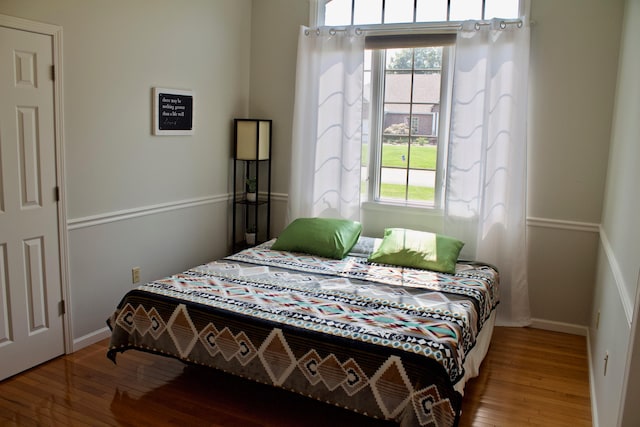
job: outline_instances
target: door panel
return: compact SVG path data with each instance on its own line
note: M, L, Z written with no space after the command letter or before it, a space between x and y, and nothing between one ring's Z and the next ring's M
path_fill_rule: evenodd
M10 333L11 329L11 314L9 310L9 297L8 280L6 243L0 243L0 347L13 338Z
M21 207L22 209L34 207L41 207L40 198L40 187L38 154L39 150L37 137L38 123L38 107L19 107L16 109L17 115L18 145L20 157L19 165L20 169Z
M58 307L61 300L60 264L57 202L55 198L56 176L54 113L54 88L51 70L53 59L52 36L0 26L0 380L64 353L63 319Z

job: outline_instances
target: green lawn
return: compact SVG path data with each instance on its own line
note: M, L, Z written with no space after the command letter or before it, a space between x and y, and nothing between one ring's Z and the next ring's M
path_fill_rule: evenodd
M409 200L414 201L434 201L434 188L414 186L409 186ZM383 184L381 186L381 198L388 198L405 200L405 186L400 184Z
M417 145L411 147L411 163L410 167L413 169L425 169L436 170L437 147L428 145L421 146ZM406 161L408 154L408 144L383 144L382 155L382 167L389 167L406 168ZM411 201L421 201L434 202L435 192L434 188L418 186L409 186L409 195L408 199ZM401 184L393 184L381 183L381 198L405 200L405 186ZM363 159L366 159L368 146L363 143ZM363 182L361 188L363 193L366 192L366 182ZM403 161L402 155L404 155L405 160Z
M411 157L409 167L415 169L429 169L436 170L437 147L428 145L420 146L411 146ZM382 155L382 167L406 167L406 160L408 157L409 148L407 144L383 144Z

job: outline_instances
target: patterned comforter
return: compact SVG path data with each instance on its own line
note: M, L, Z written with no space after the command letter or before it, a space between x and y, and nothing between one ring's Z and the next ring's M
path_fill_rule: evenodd
M455 275L368 263L365 257L351 256L338 260L271 250L269 242L220 260L196 267L177 275L143 285L127 293L107 323L113 331L107 356L115 362L116 354L129 349L148 351L219 369L260 382L288 389L374 417L393 420L404 426L449 426L457 424L462 398L452 387L463 375L465 357L475 344L477 335L498 302L498 273L491 266L474 263L459 263Z

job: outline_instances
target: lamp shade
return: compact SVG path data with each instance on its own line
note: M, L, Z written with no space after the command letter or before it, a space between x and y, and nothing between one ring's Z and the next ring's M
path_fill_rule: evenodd
M265 160L270 158L271 126L271 120L245 119L235 119L235 158L239 160Z

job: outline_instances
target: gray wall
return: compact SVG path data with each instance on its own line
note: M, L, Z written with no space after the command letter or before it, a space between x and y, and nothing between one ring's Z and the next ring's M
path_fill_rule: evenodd
M602 218L601 234L592 318L590 325L590 348L593 365L592 376L592 398L597 405L597 421L599 426L640 426L640 331L638 327L638 289L640 278L640 224L638 213L640 209L640 169L637 164L640 159L640 81L640 53L637 44L640 39L640 0L627 0L622 31L617 89L616 94ZM608 355L607 375L604 371L604 359ZM599 324L595 321L599 312L600 316Z
M533 0L531 7L532 26L530 87L528 215L529 219L529 277L532 317L572 324L589 325L598 238L598 226L600 222L616 79L623 0Z
M290 163L292 125L296 68L298 34L301 25L308 25L309 15L309 0L258 0L253 2L252 17L250 97L250 113L252 117L273 119L272 174L273 183L272 206L272 237L276 237L285 225Z

